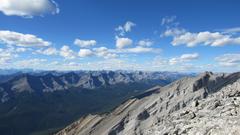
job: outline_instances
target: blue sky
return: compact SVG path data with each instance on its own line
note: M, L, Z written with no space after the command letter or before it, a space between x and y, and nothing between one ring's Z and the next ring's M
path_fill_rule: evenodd
M229 72L238 71L240 67L240 18L239 14L240 10L240 2L236 0L205 0L201 1L197 0L164 0L160 1L156 0L81 0L76 1L56 0L23 0L20 2L17 0L3 0L0 4L0 64L1 68L30 68L48 70L113 70L121 69L130 70L169 71L198 72L208 70L219 72Z

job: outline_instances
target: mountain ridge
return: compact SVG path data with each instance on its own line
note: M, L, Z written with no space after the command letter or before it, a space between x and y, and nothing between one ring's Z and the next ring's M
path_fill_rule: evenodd
M101 115L90 115L75 122L56 134L61 135L65 134L70 135L111 135L115 135L122 134L126 135L141 134L145 135L158 134L202 134L209 133L213 134L215 133L224 134L226 129L218 123L222 118L218 116L216 119L212 118L207 121L203 118L208 118L212 115L202 113L201 111L211 112L209 108L212 108L216 114L230 112L224 108L232 100L237 101L235 108L240 104L240 98L238 97L240 89L240 72L229 74L214 74L211 72L206 72L196 77L186 77L176 81L164 87L160 88L152 94L146 96L140 99L133 98L121 105L109 114ZM237 110L235 109L234 115L224 116L223 119L229 123L226 119L239 118L240 110L238 106ZM208 123L214 122L214 126L208 125L209 127L203 125L193 124L202 119ZM236 129L232 123L228 128L233 129L234 133L239 133L240 131ZM223 110L227 112L223 112L216 107L222 106ZM218 98L223 92L225 94L224 98ZM213 126L221 128L219 132ZM230 93L228 98L225 93ZM205 129L198 130L201 126ZM193 122L188 125L188 121ZM240 122L235 120L235 122L240 123ZM186 123L181 123L182 120Z
M0 83L0 134L16 134L20 135L33 134L51 134L70 124L75 120L80 118L88 114L101 114L112 111L115 107L130 98L139 95L139 98L146 96L148 96L142 93L149 88L158 85L163 86L173 81L185 76L192 76L192 74L185 74L173 72L144 72L136 71L132 72L128 71L89 71L67 72L40 72L22 73L10 75L4 82Z
M80 88L92 89L109 86L122 83L136 83L136 82L160 84L161 85L165 85L174 80L183 76L186 76L187 74L174 73L154 72L128 72L120 71L116 72L110 71L92 71L90 72L72 72L57 74L49 72L41 74L25 73L16 75L12 78L5 82L0 83L0 89L6 94L4 95L9 95L25 91L32 92L42 93L43 92L52 92L60 90L67 90L71 88Z

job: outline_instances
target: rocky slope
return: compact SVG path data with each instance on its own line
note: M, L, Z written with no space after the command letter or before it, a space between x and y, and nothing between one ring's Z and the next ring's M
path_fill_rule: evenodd
M153 88L145 94L140 95L127 101L110 113L102 115L90 115L75 122L58 133L58 135L110 135L154 135L183 134L199 135L206 134L206 135L211 134L240 134L240 72L229 74L214 74L210 72L206 72L196 77L189 77L181 79L162 88Z

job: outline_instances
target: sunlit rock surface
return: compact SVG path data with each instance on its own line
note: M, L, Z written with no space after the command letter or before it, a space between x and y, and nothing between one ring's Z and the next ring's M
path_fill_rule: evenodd
M207 134L220 134L224 135L231 134L236 135L240 134L240 73L224 74L214 74L210 72L206 72L196 77L187 77L172 83L164 87L160 88L157 87L150 90L145 93L138 96L127 101L110 113L108 114L94 116L90 115L70 125L58 133L58 135L135 135L157 135L180 134L200 135Z

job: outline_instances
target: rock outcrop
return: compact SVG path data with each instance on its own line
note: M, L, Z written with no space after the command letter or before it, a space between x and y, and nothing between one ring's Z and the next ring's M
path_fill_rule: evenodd
M110 113L102 115L90 115L72 124L58 133L56 135L134 135L153 135L189 134L193 135L200 134L198 135L209 134L240 134L240 73L224 74L214 74L210 72L206 72L196 77L186 77L161 88L154 88L146 94L142 94L127 101Z

